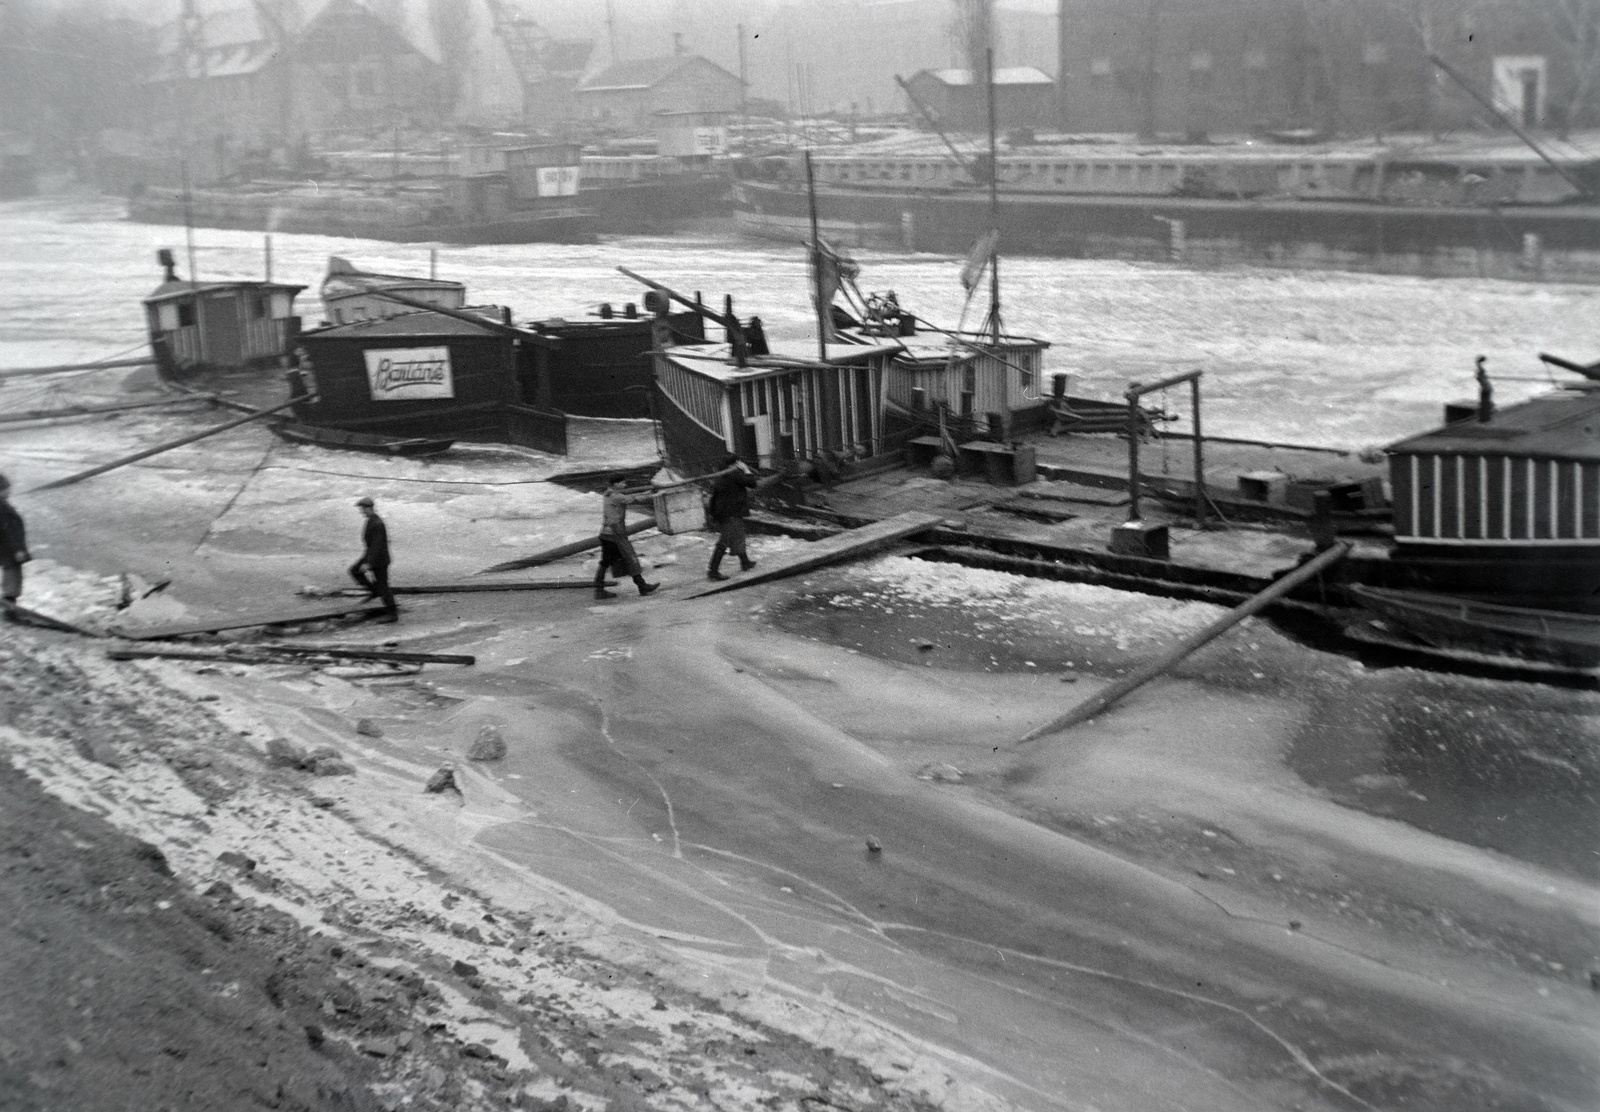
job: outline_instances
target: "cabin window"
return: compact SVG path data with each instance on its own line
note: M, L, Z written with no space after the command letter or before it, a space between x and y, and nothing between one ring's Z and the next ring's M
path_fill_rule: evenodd
M1020 386L1024 393L1032 389L1034 382L1034 375L1031 356L1023 355L1017 361Z
M167 332L175 330L178 326L178 314L175 306L170 303L163 303L156 307L157 326L160 331Z
M178 302L177 311L177 322L179 327L193 327L196 323L196 307L193 301Z
M249 307L250 317L257 320L269 318L270 300L268 296L257 294L251 296L249 300Z

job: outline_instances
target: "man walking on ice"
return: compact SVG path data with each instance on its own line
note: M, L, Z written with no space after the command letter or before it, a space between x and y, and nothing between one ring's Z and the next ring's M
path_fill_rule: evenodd
M352 578L374 598L382 599L385 614L378 620L385 622L396 622L398 617L398 608L388 584L388 570L390 563L390 555L385 524L376 512L374 499L362 496L356 503L366 520L363 532L364 554L348 569Z
M642 567L627 534L625 521L627 506L631 504L648 504L653 500L650 492L631 493L626 489L624 476L617 475L612 478L603 498L600 559L594 582L596 599L610 599L618 596L605 588L607 573L612 570L631 577L642 597L658 590L659 584L647 583L642 574Z

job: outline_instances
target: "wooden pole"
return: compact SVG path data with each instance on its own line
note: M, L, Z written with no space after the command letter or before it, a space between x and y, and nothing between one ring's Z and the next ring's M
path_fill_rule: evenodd
M29 494L66 486L120 467L209 437L285 410L298 403L301 399L293 399L277 406L222 424L192 435L158 445L154 447L31 489Z
M1129 445L1129 481L1128 485L1130 501L1129 522L1140 521L1139 430L1139 411L1140 383L1134 382L1130 386L1126 396L1128 401L1127 434Z
M572 555L599 548L601 543L598 532L593 538L562 545L525 557L512 560L483 569L479 574L519 570L542 565ZM652 517L646 518L627 526L625 532L630 536L656 526L656 520Z
M816 309L818 330L819 360L827 362L828 306L823 305L822 256L819 235L819 224L811 152L808 148L804 153L804 159L808 196L811 237L811 258L813 293Z
M1064 730L1092 718L1125 696L1172 667L1186 657L1238 623L1322 572L1344 557L1351 550L1348 541L1340 543L1320 553L1303 565L1270 585L1211 624L1187 638L1145 667L1105 688L1067 713L1027 733L1018 741L1026 742Z
M999 223L997 121L993 46L986 47L986 74L989 135L989 200L991 228L997 235L990 259L990 319L992 340L998 346L1002 334L999 267Z
M1205 510L1207 499L1204 482L1203 457L1203 443L1201 423L1201 402L1200 379L1196 376L1190 380L1193 430L1193 454L1195 489L1195 524L1197 530L1204 528Z
M171 397L149 401L97 406L71 406L52 409L27 411L11 414L0 415L0 423L10 423L73 417L126 411L147 408L184 404L200 401L214 402L218 399L216 394L195 394L183 397Z
M20 368L0 371L0 380L53 374L74 371L83 371L104 369L127 368L153 365L156 360L152 357L145 357L96 362L57 365L29 368Z

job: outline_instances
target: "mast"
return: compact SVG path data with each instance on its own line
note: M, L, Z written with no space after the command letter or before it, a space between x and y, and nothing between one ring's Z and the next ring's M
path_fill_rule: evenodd
M989 192L991 229L995 236L995 244L990 256L990 299L989 320L993 342L998 345L1002 332L999 268L999 217L996 94L994 76L994 52L992 46L986 48L987 103L989 138Z
M192 0L183 0L179 16L179 51L178 64L182 67L181 82L181 114L180 177L190 284L197 285L196 255L193 230L191 177L189 163L189 153L192 143L193 121L193 81L196 68L204 76L204 55L201 40L203 25Z
M740 22L737 26L738 40L739 78L741 87L740 98L741 126L741 154L747 157L749 152L748 78L747 71L747 45L744 25Z
M828 328L826 315L830 310L823 302L822 259L816 196L811 153L809 147L804 154L804 161L808 194L811 241L810 248L814 303L816 307L818 330L819 357L824 363L827 359L827 342Z

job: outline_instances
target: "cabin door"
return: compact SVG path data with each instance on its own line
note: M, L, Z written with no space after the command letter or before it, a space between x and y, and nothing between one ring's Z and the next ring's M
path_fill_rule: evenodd
M204 318L201 323L205 338L205 362L215 366L232 367L243 364L242 334L239 317L239 303L232 293L207 297L204 303Z

